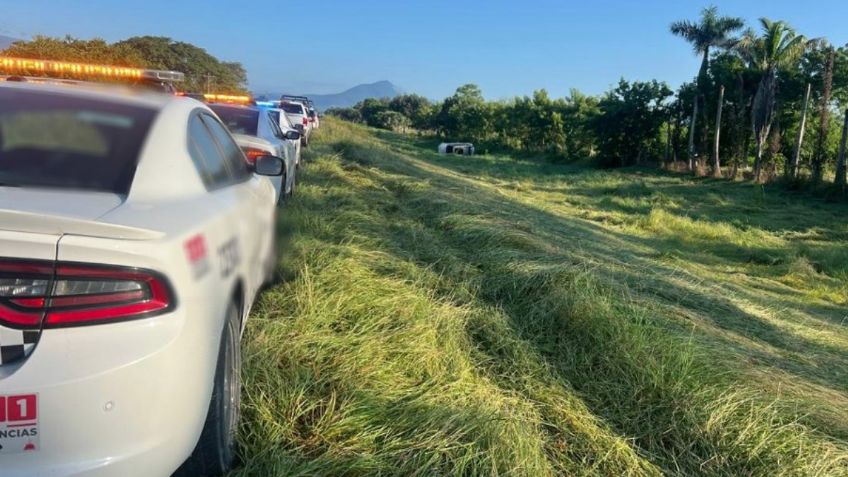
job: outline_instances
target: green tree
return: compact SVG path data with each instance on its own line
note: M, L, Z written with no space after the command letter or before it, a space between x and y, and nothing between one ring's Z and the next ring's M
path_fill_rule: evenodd
M801 56L810 44L803 36L799 35L784 21L772 21L766 18L760 18L762 36L757 36L751 31L746 32L736 45L736 49L748 63L750 67L760 73L760 80L752 105L752 128L756 142L756 149L754 167L754 176L757 181L761 180L763 157L775 116L776 91L779 72L796 65Z
M702 10L701 17L697 22L685 21L678 21L671 24L670 31L675 35L682 37L692 45L695 54L703 56L696 83L698 94L696 98L698 104L693 109L701 112L702 119L700 148L696 148L694 144L690 145L690 150L703 150L704 143L710 131L707 124L708 111L706 96L711 86L709 74L710 54L712 49L730 46L732 44L731 35L744 27L744 19L736 17L719 16L717 7L712 6ZM693 116L692 121L698 121Z
M454 94L443 102L437 117L439 129L442 135L454 140L482 141L490 136L491 120L490 109L486 103L478 86L471 84L466 84L458 88Z
M601 164L607 166L623 166L642 163L650 156L658 157L661 128L666 118L667 110L664 103L673 94L667 85L656 81L630 83L622 79L617 87L603 96L599 103L600 114L593 123L598 139Z
M375 114L372 125L379 128L396 131L403 131L409 127L411 123L408 117L403 114L396 111L388 110L384 110Z
M833 106L834 89L845 91L848 78L846 74L846 58L844 49L838 49L826 42L821 42L820 47L811 49L809 57L815 58L812 62L806 63L817 66L817 76L822 85L821 96L818 101L819 105L819 118L812 163L812 178L815 183L821 183L828 158L833 156L835 141L828 139L836 137L831 131L830 122L834 115ZM840 79L837 75L837 67L842 74Z
M73 62L106 64L119 66L140 67L148 66L145 58L136 51L121 45L108 43L104 40L97 38L89 40L83 40L68 36L61 38L56 38L44 36L36 36L32 40L15 42L3 52L4 56L49 60L59 60Z
M325 111L325 114L337 117L343 120L360 123L363 122L362 114L361 114L360 110L354 107L347 108L330 108Z
M721 135L720 156L730 158L731 172L730 176L735 178L740 164L747 164L748 148L751 132L749 124L750 110L752 99L756 91L759 80L759 76L747 67L746 63L734 52L723 52L713 57L710 68L710 73L713 85L722 85L726 88L723 125Z
M562 115L564 135L564 146L567 157L571 159L583 159L593 157L595 153L597 141L596 133L592 126L593 123L600 114L598 98L584 94L573 88L568 96L562 100Z
M363 122L373 127L377 127L379 123L376 116L380 113L388 110L388 100L385 98L367 98L353 107L358 109L362 117Z
M415 94L404 94L391 99L388 105L389 109L401 114L410 120L411 126L420 129L428 129L430 125L430 118L432 114L432 105L428 99L422 96Z
M168 37L146 36L130 38L114 44L115 47L130 49L145 59L148 68L182 71L186 76L185 84L180 87L188 91L203 92L212 91L220 93L244 93L247 89L247 76L242 64L235 62L223 62L211 55L204 49L185 42L176 41Z

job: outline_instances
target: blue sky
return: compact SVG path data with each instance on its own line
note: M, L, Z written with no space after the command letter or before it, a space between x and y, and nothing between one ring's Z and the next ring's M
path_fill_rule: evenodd
M99 37L112 41L143 34L162 35L197 44L222 59L244 63L254 90L286 90L310 93L337 92L359 83L388 79L405 90L438 99L448 95L463 83L477 83L489 99L531 94L534 89L546 88L553 96L565 96L572 87L593 94L605 91L621 77L644 80L655 78L675 86L695 75L699 61L685 42L668 34L668 25L676 19L694 19L708 2L675 0L492 1L474 0L317 0L294 2L255 0L249 2L181 0L106 1L102 0L0 0L0 34L25 38L36 34L59 35L69 34L83 38ZM826 37L836 44L848 44L848 0L764 1L713 1L723 14L745 17L752 25L760 16L787 20L806 36Z

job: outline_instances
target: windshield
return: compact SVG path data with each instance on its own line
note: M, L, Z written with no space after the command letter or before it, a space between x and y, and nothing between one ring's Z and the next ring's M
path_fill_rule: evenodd
M286 103L282 103L281 107L286 113L291 114L303 114L303 108L300 104Z
M140 150L157 110L149 108L45 92L24 91L8 88L0 88L0 186L41 187L103 191L127 194L135 172Z
M210 105L210 108L214 111L233 134L242 134L254 136L258 136L258 129L259 111L255 109L251 109L231 106Z

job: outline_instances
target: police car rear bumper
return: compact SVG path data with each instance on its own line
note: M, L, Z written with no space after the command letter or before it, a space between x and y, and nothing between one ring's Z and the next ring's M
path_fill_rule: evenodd
M8 376L0 376L0 395L38 395L36 435L31 441L31 450L0 449L0 476L168 476L190 455L199 438L209 402L220 333L202 329L204 320L189 320L184 316L186 308L182 307L173 312L152 318L105 325L51 330L46 330L32 355ZM6 443L22 443L6 439Z

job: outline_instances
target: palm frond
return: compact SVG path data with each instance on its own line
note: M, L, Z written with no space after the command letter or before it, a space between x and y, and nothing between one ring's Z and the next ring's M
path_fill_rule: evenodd
M719 16L717 7L712 6L702 9L701 16L698 22L693 22L684 20L675 22L670 25L670 32L683 38L691 44L695 53L700 54L707 52L711 47L723 47L728 42L730 34L744 27L744 19L736 17L725 17Z

